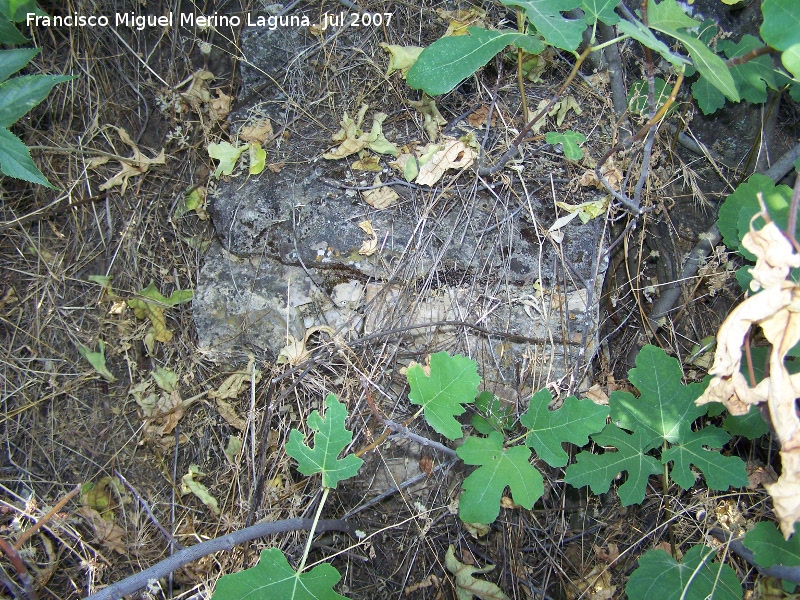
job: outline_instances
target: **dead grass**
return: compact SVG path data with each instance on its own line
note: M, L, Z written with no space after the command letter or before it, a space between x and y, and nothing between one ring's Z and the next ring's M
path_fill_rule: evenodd
M399 421L411 414L396 367L405 360L401 334L378 336L343 353L322 344L309 367L290 371L256 355L262 377L251 399L249 388L233 404L247 422L242 453L232 464L223 453L230 436L236 433L205 395L194 403L159 444L144 435L142 412L128 391L161 366L178 375L180 397L187 400L217 387L230 372L198 353L190 303L166 310L166 324L175 336L149 354L143 342L149 326L119 304L152 283L164 294L194 288L203 259L202 242L212 239L211 226L194 215L175 212L187 188L208 182L210 166L205 145L226 137L225 123L210 123L208 114L176 111L174 92L200 68L214 72L213 88L233 96L239 91L236 52L239 31L193 38L177 31L72 28L37 32L36 72L77 74L76 79L59 87L14 130L32 147L35 162L61 191L57 193L4 178L0 186L0 374L2 465L0 469L0 535L13 540L75 486L121 474L130 485L109 490L110 522L120 529L100 533L72 501L25 545L25 560L43 597L73 600L151 565L169 555L169 535L184 547L244 526L250 516L273 520L314 514L319 488L296 473L282 450L291 428L299 428L327 392L347 398L358 450L383 433L369 413L363 380L385 393L374 399L385 415ZM363 543L330 535L317 541L310 562L330 558L343 575L341 592L353 597L451 598L455 592L442 562L449 543L457 543L461 561L499 565L489 577L514 598L579 597L589 580L610 569L612 582L620 588L640 552L663 539L664 500L655 489L644 506L623 512L614 496L587 498L560 483L561 472L546 472L547 495L535 511L505 510L487 538L474 540L451 511L462 475L451 467L357 515L358 525L371 536ZM317 82L291 80L288 90L302 107L319 100L332 118L368 99L407 96L394 78L386 92L383 63L365 53L355 69L335 74L323 67ZM306 537L298 532L200 560L175 574L155 597L206 598L220 575L253 565L261 547L274 546L297 558ZM334 519L352 510L378 487L417 473L420 449L396 440L366 455L366 475L336 491L324 514ZM114 127L125 129L149 159L164 149L166 163L130 180L124 193L117 187L101 193L99 186L120 169L115 160L94 169L89 164L97 157L131 156ZM430 43L433 5L393 3L396 19L390 43ZM191 463L200 465L222 512L218 519L192 495L182 495L179 482ZM514 79L506 78L497 108L506 121L496 132L509 138L517 111ZM95 351L104 339L107 363L117 380L108 383L78 354L79 343ZM589 86L578 86L587 124L607 122L607 108ZM465 176L451 189L466 222L474 208L476 183ZM502 294L502 272L485 272L475 282L476 296ZM620 283L623 294L615 323L637 320L634 294ZM488 84L453 101L452 112L492 99ZM685 494L677 511L689 518L715 501ZM465 331L454 331L430 347L467 351ZM536 90L544 96L565 77L569 67L556 60L547 81ZM537 177L563 161L535 156L523 168ZM447 274L435 269L419 281L417 293L437 288ZM515 205L515 188L508 186L496 197L498 214ZM115 1L104 6L105 14L140 10L139 3ZM69 2L63 12L92 13L90 2ZM88 280L90 275L112 276L113 293ZM702 539L699 525L681 532L681 541ZM210 39L216 46L209 57L201 53L199 43ZM429 199L420 198L412 208L427 215ZM567 180L579 174L571 167L557 176ZM162 15L168 5L149 5L150 12ZM15 579L5 559L3 582ZM596 136L595 156L608 136ZM626 340L610 360L621 361ZM255 492L261 477L267 482L260 497ZM391 327L408 325L399 314ZM421 424L417 432L433 437ZM436 466L447 459L433 455ZM542 382L528 381L528 391Z

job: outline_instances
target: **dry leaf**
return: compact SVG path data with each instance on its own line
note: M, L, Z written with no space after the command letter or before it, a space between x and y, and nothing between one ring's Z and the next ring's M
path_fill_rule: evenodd
M485 28L485 22L486 12L479 8L472 7L467 9L459 9L452 11L448 11L441 9L437 9L438 15L443 19L449 21L448 28L442 37L468 35L468 28L473 26L478 27Z
M603 562L612 563L618 559L620 554L619 552L618 545L614 543L608 543L607 550L595 545L593 547L597 559Z
M480 574L488 572L494 569L494 565L481 568L464 564L455 558L454 547L451 543L445 557L445 567L454 575L456 587L456 597L460 600L472 600L476 597L480 600L510 600L497 585L491 582L475 578L473 574Z
M564 121L568 112L572 110L578 115L582 115L582 110L575 98L571 94L565 98L555 103L551 108L548 113L549 116L556 116L556 125L560 128Z
M387 208L393 204L400 196L393 189L388 186L382 186L377 188L364 191L363 194L365 202L369 205L380 210ZM382 183L380 176L376 176L372 185L379 185Z
M419 590L434 586L438 589L439 587L439 580L437 576L433 574L431 574L419 582L405 587L404 595L408 596L414 592Z
M368 239L363 242L359 251L359 255L370 256L377 251L378 238L373 229L370 221L365 220L359 223L358 227L367 234Z
M753 221L761 215L755 215L751 221L750 232L743 237L742 244L758 258L752 271L751 289L762 291L749 297L733 310L718 331L714 364L709 373L714 377L697 403L721 402L734 415L747 414L751 404L767 403L771 420L781 444L782 475L776 483L765 486L773 501L775 512L779 518L782 532L787 539L794 531L794 523L800 519L800 421L796 408L796 400L800 394L800 375L790 375L784 363L787 352L800 341L800 287L786 279L792 267L800 266L800 259L774 223L770 222L757 232L753 227ZM742 350L746 336L754 325L759 325L768 341L772 344L769 357L769 375L753 389L741 372Z
M435 153L425 164L420 167L416 182L421 185L433 185L438 182L448 169L462 169L470 166L476 157L476 153L462 141L450 139L444 142L443 148Z
M205 70L199 70L192 75L192 82L188 91L180 95L196 113L200 113L202 104L207 103L211 101L211 96L208 83L215 78L214 74Z
M233 427L240 431L245 431L247 427L247 422L241 418L231 404L221 399L217 399L216 404L218 412L225 421Z
M219 399L230 399L238 397L246 385L249 389L253 372L254 358L252 355L246 367L229 375L216 390L212 390L208 394L210 398ZM261 370L255 369L255 384L261 380Z
M378 156L362 151L359 154L360 158L351 165L351 169L363 171L380 173L383 169L379 162Z
M305 341L296 339L292 334L287 334L287 344L280 351L276 362L279 364L287 363L293 367L303 362L310 357L310 353L305 347Z
M756 489L760 487L772 484L777 481L778 477L774 470L771 466L758 466L748 462L747 466L748 480L749 480L748 489Z
M543 110L549 103L549 99L542 99L538 104L535 110L528 109L527 121L531 120ZM531 130L536 135L540 134L541 130L547 122L547 118L548 117L544 116L537 121L534 125Z
M567 592L567 598L573 600L579 597L594 600L612 600L616 591L616 586L612 585L610 572L606 567L595 566L587 575L574 583L576 587Z
M467 123L471 126L477 128L481 128L485 127L489 112L489 108L487 105L483 105L467 116ZM494 126L496 122L496 111L492 113L491 125Z
M218 122L224 120L230 112L233 101L233 97L226 94L220 90L216 90L217 97L212 100L210 104L209 114L213 121Z
M280 352L276 362L280 364L288 363L292 366L297 366L306 360L310 357L310 353L306 346L308 340L314 333L321 332L326 333L332 337L335 333L334 329L328 326L314 326L307 330L302 340L298 340L291 334L287 335L287 344Z
M500 506L505 509L516 509L521 507L514 503L510 497L503 495L500 501Z
M123 556L128 552L124 540L126 536L126 531L114 522L104 519L99 512L88 506L84 506L76 510L76 513L88 521L94 531L95 539L111 550Z
M121 193L124 194L127 188L129 178L133 176L142 175L149 169L150 165L156 164L165 165L165 154L163 148L157 157L151 159L143 155L137 146L132 140L129 135L124 129L111 126L110 127L116 130L121 140L133 149L133 155L130 159L118 160L123 168L118 173L99 186L99 190L103 191L117 186L121 186Z
M433 468L433 459L429 456L426 455L421 457L419 461L419 465L420 471L425 473L427 478L432 474Z
M595 384L587 390L583 395L585 397L593 401L595 404L607 406L609 405L609 397L603 390L599 384Z
M263 144L272 139L274 132L270 121L267 117L256 121L251 124L243 125L239 131L239 139L248 142L257 142Z

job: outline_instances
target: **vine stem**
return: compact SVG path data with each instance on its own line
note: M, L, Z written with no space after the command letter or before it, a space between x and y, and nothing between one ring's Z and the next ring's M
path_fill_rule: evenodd
M672 556L677 559L677 552L674 535L673 520L672 521L673 514L670 497L669 496L669 478L668 463L663 463L662 490L665 498L666 506L666 513L668 524L668 535L670 544L670 548ZM667 441L665 439L662 445L662 455L668 448Z
M305 567L309 553L315 530L319 521L322 510L325 504L331 488L324 487L322 496L309 533L303 555L297 571L298 576L302 573Z

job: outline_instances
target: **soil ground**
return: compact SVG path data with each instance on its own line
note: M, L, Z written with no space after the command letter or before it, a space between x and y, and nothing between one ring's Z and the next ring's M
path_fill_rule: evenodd
M282 446L328 390L344 397L365 398L359 366L369 372L384 359L380 343L361 345L360 365L333 355L300 372L275 363L273 356L253 356L261 381L228 402L246 423L241 433L226 420L206 393L218 387L231 372L198 352L190 302L163 309L170 339L147 348L151 320L137 318L127 304L152 282L163 295L194 289L205 249L214 235L208 220L180 209L188 190L209 183L215 166L207 154L207 144L228 139L225 120L216 120L206 101L195 105L187 95L197 71L210 71L212 97L239 94L238 29L112 28L38 28L25 31L42 50L30 72L76 74L14 128L58 192L5 178L0 183L0 394L2 405L0 480L0 536L13 541L78 486L85 490L60 507L24 545L24 560L42 598L77 599L160 561L170 554L170 537L185 547L244 527L252 507L259 517L273 520L313 515L319 496L318 483L296 473ZM364 542L337 535L322 536L314 545L310 562L329 560L344 575L338 590L349 597L455 598L454 583L443 562L450 543L463 563L497 566L485 576L514 598L619 598L640 553L664 541L667 510L677 516L677 543L705 540L705 514L737 525L763 511L763 492L711 495L703 487L666 499L655 480L643 505L623 510L613 492L599 498L566 488L561 471L545 469L547 493L533 511L505 509L486 537L472 536L451 509L464 474L451 466L353 517L370 538ZM594 359L595 381L605 393L624 385L631 349L642 342L642 316L651 286L666 282L656 252L671 255L676 265L714 215L680 187L672 187L670 203L629 236L611 261L603 298L603 351ZM140 598L208 598L218 577L255 564L261 547L278 547L294 562L301 556L306 535L301 532L261 540L195 561ZM400 441L367 452L365 471L376 475L338 488L322 516L338 519L391 480L416 476L425 457L441 466L445 458ZM658 343L685 357L694 343L713 333L735 297L735 287L704 280L685 290L686 310ZM376 3L364 9L394 12L394 25L368 32L392 44L429 44L435 37L436 10L445 3ZM161 368L177 376L167 400L182 407L154 423L132 393ZM124 186L102 186L122 168L116 157L131 157L133 147L121 140L123 130L147 158L165 157ZM606 104L585 81L575 86L584 107L583 126L606 123L610 142L614 127ZM458 89L452 106L489 102L498 73L492 68L476 81ZM366 57L374 79L343 78L354 97L383 83L386 55ZM192 464L205 473L199 480L219 503L218 516L181 485ZM539 85L543 93L556 89L572 68L569 57L553 56ZM507 66L499 98L511 129L521 127L513 99L515 72ZM365 448L380 433L366 412L351 421L356 449ZM661 183L692 173L667 157L668 139L662 139L662 161L653 168ZM403 398L372 398L384 413L400 417L413 413ZM114 380L98 375L78 349L101 350ZM13 567L3 558L0 597L20 593ZM143 12L140 2L103 2L103 14ZM62 7L44 5L51 14L93 12L91 4L77 0ZM217 2L217 13L256 13L256 5ZM232 460L224 451L232 435L242 434L244 449ZM172 3L150 1L146 9L151 15L179 11ZM770 448L736 448L739 452L766 459ZM659 203L667 183L654 185L647 202ZM315 12L340 12L337 2L316 3ZM333 74L324 52L320 54L320 76ZM492 6L488 18L496 23L505 15ZM262 475L266 483L260 497L255 493ZM748 566L732 563L744 577Z

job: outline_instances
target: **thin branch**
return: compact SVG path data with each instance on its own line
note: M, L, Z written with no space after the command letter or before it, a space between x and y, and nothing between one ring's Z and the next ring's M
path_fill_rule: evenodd
M80 492L80 486L77 486L60 500L42 517L20 536L18 540L15 542L14 547L17 550L21 549L22 545L31 538L34 533L51 520L54 515L63 508L66 503Z
M16 571L19 578L23 585L23 589L26 597L30 600L36 600L37 596L33 584L33 580L16 548L7 542L4 538L0 537L0 551L6 554L11 564Z
M242 544L257 538L298 530L311 531L313 519L294 518L273 522L261 522L226 535L206 541L184 549L165 559L153 566L107 587L87 597L86 600L120 600L123 596L132 594L146 587L149 581L160 579L191 562L218 551L229 550L238 544ZM343 531L353 535L354 527L343 520L320 520L316 526L316 531Z

